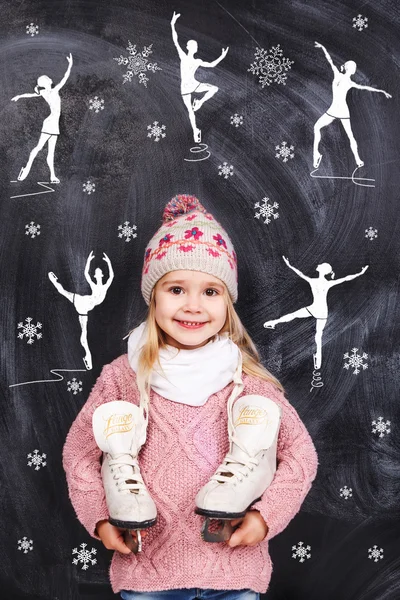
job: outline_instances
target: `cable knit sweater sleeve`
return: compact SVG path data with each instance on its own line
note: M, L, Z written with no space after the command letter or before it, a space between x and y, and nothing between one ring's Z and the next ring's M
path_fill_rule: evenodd
M120 389L112 365L106 365L103 369L83 407L73 423L67 436L63 451L63 465L66 475L70 499L79 520L87 530L91 536L99 539L95 530L97 523L101 520L109 518L102 481L100 457L102 453L95 441L92 431L92 416L95 409L100 405L109 401L120 399Z
M259 502L255 503L252 507L260 512L269 529L265 540L269 540L284 530L294 516L298 513L316 475L318 462L316 450L308 431L295 410L281 393L270 384L262 382L262 390L258 389L256 393L269 397L280 405L282 409L282 418L278 439L277 458L278 466L273 480Z

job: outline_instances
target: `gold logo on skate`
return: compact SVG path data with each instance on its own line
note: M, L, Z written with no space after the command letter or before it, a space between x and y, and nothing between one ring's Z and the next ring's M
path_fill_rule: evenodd
M104 430L104 434L106 439L112 435L118 433L125 433L131 431L134 425L133 415L130 413L123 414L113 414L104 420L106 421Z
M267 424L268 420L267 411L259 407L255 406L245 405L240 407L240 411L234 424L235 427L242 425L254 425Z

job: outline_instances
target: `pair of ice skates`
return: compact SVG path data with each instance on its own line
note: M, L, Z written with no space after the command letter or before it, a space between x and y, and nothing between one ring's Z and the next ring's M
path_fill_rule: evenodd
M208 483L201 488L195 499L195 512L206 517L201 532L202 538L208 542L219 542L229 540L233 530L230 521L244 516L253 503L258 500L273 480L277 465L276 453L281 414L281 408L270 399L259 395L247 395L237 398L244 386L237 384L228 401L228 430L230 446L229 452ZM143 481L138 462L138 455L146 439L148 415L148 403L144 408L125 401L112 401L97 408L93 415L93 429L96 443L103 452L102 475L110 523L126 531L125 541L134 553L141 552L141 538L140 531L150 527L156 523L157 509ZM137 535L130 534L133 529Z

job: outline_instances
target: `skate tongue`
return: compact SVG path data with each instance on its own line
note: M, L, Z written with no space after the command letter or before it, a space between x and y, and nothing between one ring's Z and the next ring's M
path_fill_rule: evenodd
M92 420L93 431L96 443L102 451L108 453L112 456L123 454L133 454L135 457L146 440L146 429L143 414L139 407L129 402L123 401L112 401L99 406L94 412Z
M232 443L231 454L239 461L248 459L249 455L253 457L257 455L261 450L267 449L272 446L278 434L281 415L281 410L280 406L268 398L258 395L246 395L238 398L233 407L232 415L232 419L234 430L234 434Z

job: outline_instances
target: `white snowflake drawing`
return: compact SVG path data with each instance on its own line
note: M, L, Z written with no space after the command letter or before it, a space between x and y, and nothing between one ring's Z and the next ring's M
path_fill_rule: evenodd
M357 28L359 32L368 27L368 18L364 17L360 14L358 14L357 17L353 17L353 28Z
M89 99L89 108L90 110L94 110L95 113L99 113L100 110L104 110L104 99L97 97L99 96L94 96L93 98Z
M89 195L95 192L95 187L96 189L95 183L89 180L82 184L83 191Z
M347 351L344 355L344 359L348 359L348 362L344 364L344 368L347 369L354 368L353 374L357 375L360 371L360 366L364 370L368 368L368 364L363 362L365 360L368 358L368 354L363 352L361 356L358 353L358 348L353 348L350 355Z
M137 51L135 45L128 41L129 46L125 48L128 50L129 56L125 57L121 54L120 57L114 59L118 64L126 67L126 71L123 75L123 81L124 85L128 81L132 81L134 75L138 77L138 81L146 87L149 80L146 74L150 71L154 73L162 69L158 66L156 62L153 63L148 61L149 54L152 54L152 43L149 47L144 46L141 52Z
M39 27L33 23L30 23L30 24L26 26L26 34L32 36L32 37L39 34Z
M294 146L292 145L288 146L286 141L283 141L280 146L278 145L274 148L277 152L275 156L277 159L282 158L283 162L287 162L289 158L293 159L294 157Z
M249 72L259 76L259 82L262 88L269 85L274 82L281 84L286 85L287 73L291 68L293 61L283 57L283 52L279 44L268 50L260 48L255 49L254 62L250 65Z
M157 142L162 138L166 138L166 133L163 132L167 129L165 125L159 125L158 121L154 121L152 125L148 125L146 129L150 131L149 132L146 136L150 138L154 137L154 141Z
M78 381L76 378L72 378L72 380L71 381L67 381L67 390L72 392L75 396L78 392L82 392L82 381Z
M373 420L371 424L372 426L372 433L377 434L381 438L390 433L391 433L391 421L387 420L387 422L383 421L383 417L379 416L377 420Z
M254 205L254 209L258 209L258 212L255 212L255 218L260 219L264 219L264 224L269 224L271 221L271 216L275 220L279 217L279 213L274 211L279 208L279 205L276 201L272 204L268 203L270 199L267 197L262 198L263 205L258 202Z
M344 487L340 488L340 496L347 500L352 497L352 488L350 488L345 485Z
M137 234L135 232L137 228L136 225L131 225L130 226L129 221L125 221L123 225L122 224L118 226L118 230L121 230L117 237L121 238L125 237L125 241L128 242L132 239L136 238Z
M308 544L306 547L302 541L301 541L296 545L292 546L292 552L293 550L292 558L294 559L298 559L301 563L305 562L305 559L310 559L311 557L311 548Z
M223 164L218 166L220 177L221 175L226 179L228 179L229 176L233 176L233 174L234 170L232 165L228 165L228 163L227 162L223 162Z
M374 547L368 549L368 558L376 562L383 559L384 556L382 548L378 548L377 545L372 546Z
M39 450L35 449L33 453L29 453L27 456L28 460L27 465L30 467L34 466L34 469L38 471L42 467L46 466L46 461L47 455L44 453L40 455Z
M22 331L18 333L18 338L22 339L27 336L28 340L27 343L31 345L34 343L35 339L42 339L42 333L38 333L37 330L42 328L42 324L38 321L35 326L32 321L34 320L30 317L25 318L25 323L21 322L17 323L17 329L21 329Z
M36 237L34 236L39 236L41 232L40 229L40 224L35 224L32 220L30 223L25 225L25 234L30 236L32 239Z
M230 117L231 126L232 125L234 125L236 128L243 124L243 116L236 113Z
M29 539L29 541L25 535L22 539L18 540L18 550L23 551L23 553L27 554L28 552L33 550L33 540Z
M370 240L376 239L378 236L378 230L372 227L369 227L369 228L365 230L365 237Z
M97 554L97 550L93 548L90 551L86 549L87 544L83 542L80 546L80 551L76 547L72 551L72 555L76 554L78 556L71 561L75 566L82 562L82 570L87 570L89 567L89 563L94 566L98 560L92 557Z

